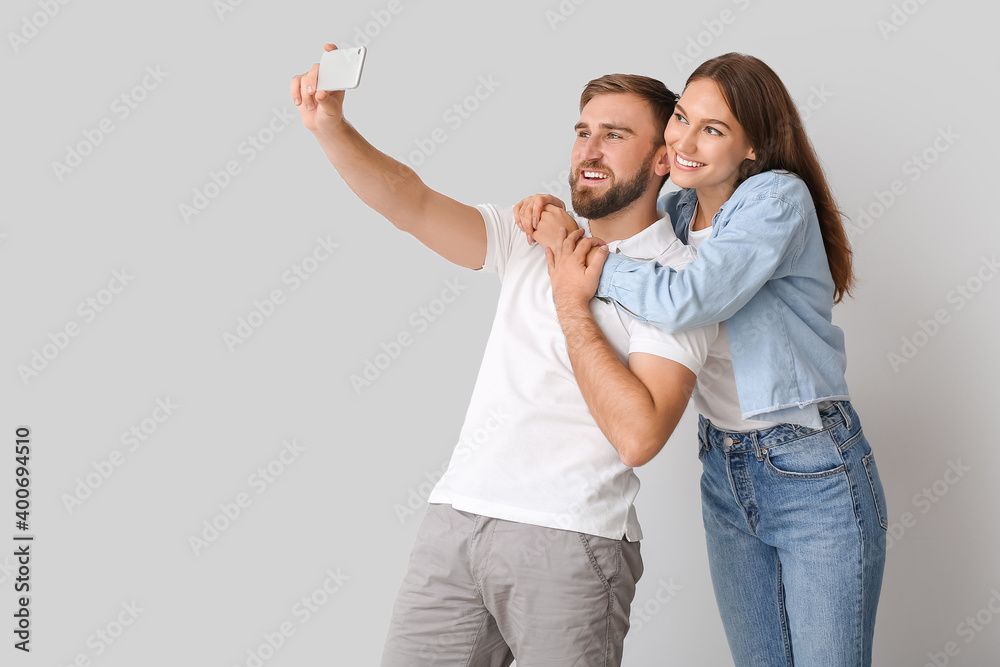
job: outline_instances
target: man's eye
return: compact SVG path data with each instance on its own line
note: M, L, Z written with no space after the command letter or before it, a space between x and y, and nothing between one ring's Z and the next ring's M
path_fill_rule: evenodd
M614 133L609 133L609 138L613 138L618 139L616 138L621 138L621 135Z

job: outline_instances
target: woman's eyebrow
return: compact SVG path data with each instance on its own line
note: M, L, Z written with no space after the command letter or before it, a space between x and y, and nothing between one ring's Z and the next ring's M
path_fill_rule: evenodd
M728 124L720 120L711 118L704 118L699 121L703 124L717 124L722 126L731 131L732 129ZM686 116L688 115L681 105L677 104L674 108L681 113Z

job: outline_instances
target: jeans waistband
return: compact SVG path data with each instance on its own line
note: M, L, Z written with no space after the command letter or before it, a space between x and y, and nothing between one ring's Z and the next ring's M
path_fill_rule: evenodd
M780 424L773 427L743 432L728 431L719 429L703 416L699 414L699 438L703 446L723 448L728 453L755 451L761 448L770 448L799 438L806 437L828 430L836 431L835 438L838 443L842 443L861 430L860 420L849 401L834 401L819 411L823 427L819 430L793 424Z

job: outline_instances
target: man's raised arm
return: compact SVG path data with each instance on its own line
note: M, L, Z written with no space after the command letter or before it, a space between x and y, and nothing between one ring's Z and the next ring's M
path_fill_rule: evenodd
M316 91L316 85L319 66L317 62L307 73L292 78L291 93L293 101L299 108L304 126L313 133L328 158L345 182L360 199L398 228L411 234L428 247L451 262L472 269L480 269L485 261L487 246L486 230L482 216L476 208L462 204L429 188L412 169L379 151L366 141L343 117L344 91ZM336 45L326 44L324 50L335 50Z

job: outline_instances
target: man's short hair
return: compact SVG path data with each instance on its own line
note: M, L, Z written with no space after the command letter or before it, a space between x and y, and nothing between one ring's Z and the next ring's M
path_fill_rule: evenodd
M638 96L649 104L659 129L653 146L659 147L664 144L664 132L667 122L673 113L678 96L667 88L661 81L646 76L623 74L609 74L588 82L581 95L580 112L596 95L614 93L628 93Z

